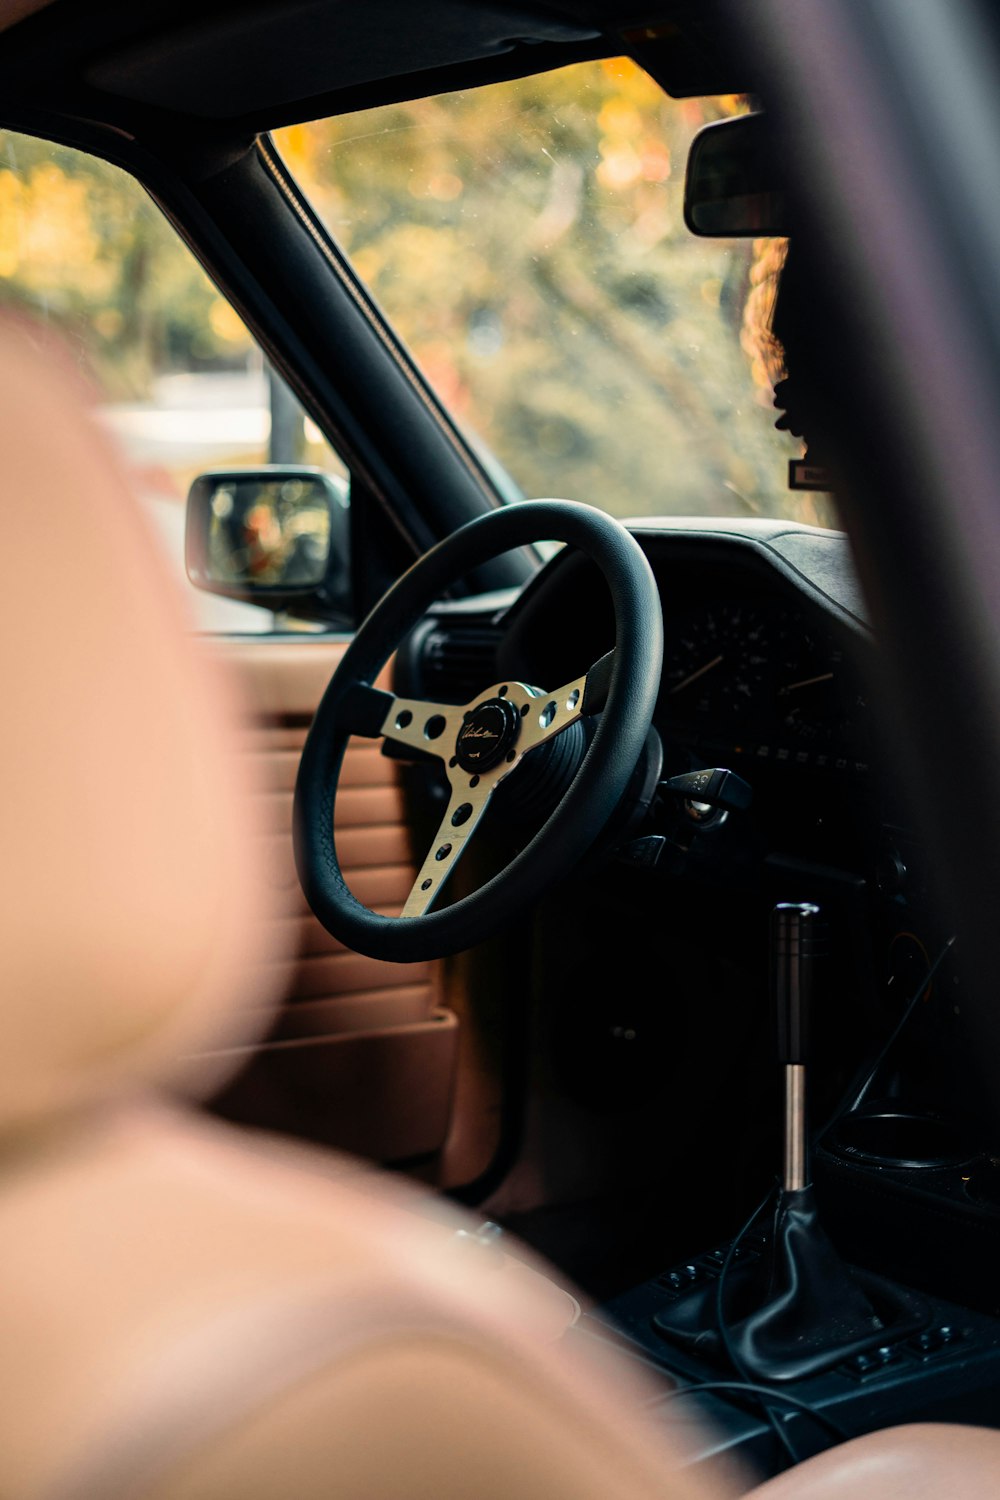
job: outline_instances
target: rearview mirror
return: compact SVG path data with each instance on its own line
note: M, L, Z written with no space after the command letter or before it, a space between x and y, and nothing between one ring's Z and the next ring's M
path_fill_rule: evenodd
M324 619L350 614L349 561L349 500L347 483L316 469L295 466L209 472L196 478L188 495L185 545L187 573L195 587L226 597Z
M693 139L689 152L685 185L684 214L686 225L693 234L704 237L761 236L788 234L787 200L784 176L768 118L760 112L713 123L703 128Z

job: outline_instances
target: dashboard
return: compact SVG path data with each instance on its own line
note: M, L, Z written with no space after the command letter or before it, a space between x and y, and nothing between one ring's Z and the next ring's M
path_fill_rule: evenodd
M531 955L532 1003L547 1099L565 1100L571 1126L551 1129L550 1137L573 1136L597 1181L641 1193L649 1170L649 1140L672 1193L711 1222L719 1173L738 1195L777 1154L768 932L775 903L812 902L821 912L821 950L813 1016L812 1108L820 1121L841 1105L863 1055L876 1055L949 939L892 753L892 727L880 708L880 662L845 536L786 523L669 521L633 525L657 582L664 623L664 660L655 715L655 791L645 797L634 789L635 814L528 915L503 952ZM436 605L397 655L397 686L408 695L462 702L505 677L546 689L586 673L615 643L609 590L592 563L564 548L521 591ZM950 966L944 1004L920 1012L905 1053L907 1098L949 1119L964 1119L968 1088L959 970ZM669 780L712 767L728 769L748 784L750 804L705 812ZM488 855L501 859L536 831L519 824L516 805L504 803ZM517 988L492 950L472 972L484 990L500 976L506 1005ZM415 767L417 795L432 794L423 769Z
M873 711L876 658L846 536L782 521L715 522L700 520L641 521L630 528L651 562L664 617L664 661L654 725L662 749L664 777L720 765L741 775L753 788L754 808L713 841L701 840L692 860L698 877L731 881L740 869L748 881L766 860L839 868L860 881L877 882L877 867L898 868L906 862L891 842L902 815L886 803L886 779L879 774ZM518 593L437 605L413 636L396 661L399 686L410 695L461 703L503 675L544 688L582 674L614 645L614 620L608 588L590 560L564 548ZM664 828L648 818L640 831L661 833Z
M633 527L656 576L664 618L664 662L655 723L665 743L724 752L764 764L791 765L821 773L864 777L870 770L872 645L845 536L784 523L751 522L738 529L676 522ZM558 555L498 620L497 668L545 686L583 671L613 645L614 631L608 591L593 566L573 553Z

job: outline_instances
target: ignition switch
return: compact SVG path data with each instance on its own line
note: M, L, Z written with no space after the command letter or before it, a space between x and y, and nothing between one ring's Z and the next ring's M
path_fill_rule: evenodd
M730 813L744 811L751 805L753 793L750 785L730 770L716 767L690 772L669 778L657 784L657 794L668 793L679 800L684 831L676 826L672 837L656 833L630 842L619 849L617 856L621 862L645 869L657 868L666 873L679 874L691 849L695 836L721 827Z

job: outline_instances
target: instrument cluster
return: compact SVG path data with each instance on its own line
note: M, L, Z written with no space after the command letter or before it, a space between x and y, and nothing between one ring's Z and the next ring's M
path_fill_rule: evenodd
M712 765L781 770L798 766L825 778L867 774L876 741L868 687L874 660L873 647L860 607L846 539L791 526L762 540L759 533L695 536L667 524L649 533L636 533L655 575L663 611L664 657L655 724L666 751L675 748L682 768ZM499 670L525 682L561 682L585 672L614 645L615 625L609 590L592 563L568 549L551 560L508 613L500 617Z
M793 607L759 597L728 597L704 603L665 619L665 654L657 720L662 735L731 751L763 761L784 762L830 771L863 773L868 770L869 716L868 695L842 645L828 630Z

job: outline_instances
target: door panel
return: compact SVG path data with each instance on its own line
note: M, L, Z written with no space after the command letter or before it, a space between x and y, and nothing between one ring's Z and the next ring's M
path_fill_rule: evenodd
M245 735L245 750L259 759L266 813L261 855L272 882L287 898L287 914L281 919L294 961L278 978L282 1005L262 1047L247 1050L248 1066L215 1105L223 1114L260 1126L291 1131L382 1161L396 1161L440 1152L449 1131L459 1028L454 1014L440 1005L440 964L390 964L354 953L326 932L308 909L296 877L291 839L293 791L298 762L314 709L348 642L310 639L282 643L250 637L219 639L216 643L236 675L253 714ZM417 871L410 844L398 765L381 755L378 743L355 739L348 748L336 804L337 849L346 880L359 899L387 914L399 913Z

